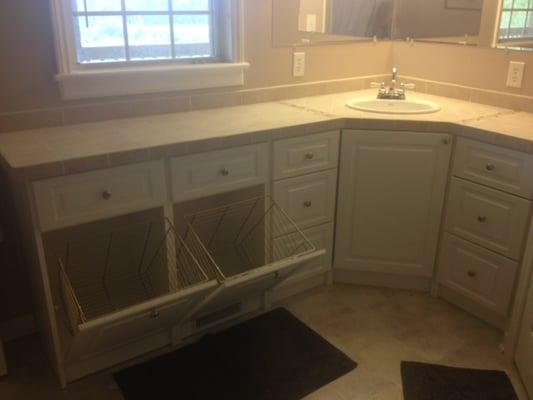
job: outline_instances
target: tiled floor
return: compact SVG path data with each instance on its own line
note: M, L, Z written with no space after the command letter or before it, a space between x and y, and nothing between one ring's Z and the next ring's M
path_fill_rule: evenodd
M307 400L370 400L374 399L391 400L402 399L400 360L419 361L473 368L502 369L507 371L513 381L521 399L527 399L522 389L515 368L507 366L499 350L501 334L480 321L444 302L424 294L403 291L336 285L309 292L290 299L283 304L298 317L359 363L358 368L309 396ZM54 399L95 399L102 400L121 399L120 393L114 384L110 372L98 374L75 383L63 391L59 388L52 372L46 362L36 338L30 337L10 343L6 348L10 372L9 377L0 379L0 400L35 399L43 400Z

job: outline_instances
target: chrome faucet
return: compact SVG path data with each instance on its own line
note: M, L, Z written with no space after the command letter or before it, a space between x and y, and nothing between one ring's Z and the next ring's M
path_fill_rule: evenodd
M378 99L401 100L405 100L406 97L405 92L406 89L412 89L416 88L414 84L408 84L400 83L398 88L398 71L396 67L393 67L391 80L387 86L385 82L379 83L375 82L371 83L371 87L378 87L379 89L377 97Z

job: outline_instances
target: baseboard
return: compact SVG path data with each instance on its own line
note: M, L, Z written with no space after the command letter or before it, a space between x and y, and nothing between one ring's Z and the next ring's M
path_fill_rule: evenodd
M426 277L380 273L357 271L337 268L333 270L333 282L352 284L367 286L382 287L418 291L429 292L431 287L431 278Z
M34 334L36 330L34 318L32 314L28 314L6 321L0 323L0 339L6 342L22 337Z

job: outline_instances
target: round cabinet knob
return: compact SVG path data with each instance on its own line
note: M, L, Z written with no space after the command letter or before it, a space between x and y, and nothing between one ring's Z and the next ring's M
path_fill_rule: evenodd
M103 191L101 195L102 199L106 200L110 200L112 197L112 193L108 190L104 190L106 191Z
M450 144L450 140L448 138L444 138L442 141L442 142L444 145L448 145Z
M307 160L311 160L314 159L314 153L310 152L308 153L306 153L305 157Z
M486 166L486 170L489 171L494 171L496 168L494 164L487 164Z
M222 168L220 172L222 176L228 176L229 174L229 170L226 168Z
M477 220L479 221L477 222L484 223L487 221L487 217L483 216L478 216Z
M156 319L160 316L160 312L156 310L153 310L150 315L150 318L155 319Z
M304 205L306 208L310 208L312 206L312 202L310 201L306 201L305 200Z
M475 278L477 276L477 272L473 270L469 270L467 273L467 275L471 278Z

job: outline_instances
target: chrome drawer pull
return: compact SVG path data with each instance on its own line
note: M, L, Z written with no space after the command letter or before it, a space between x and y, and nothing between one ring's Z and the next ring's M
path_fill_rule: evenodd
M310 208L312 206L312 202L310 201L306 201L305 200L304 205L306 208Z
M112 198L112 194L109 190L105 190L101 195L102 199L106 200L110 200Z
M488 171L494 171L496 169L495 165L491 164L490 164L486 165L487 172Z
M160 316L160 312L156 310L153 310L150 315L150 318L155 319L156 319Z
M310 152L306 154L305 157L307 160L311 160L314 159L314 153Z
M228 176L230 172L229 171L227 168L222 168L220 172L222 176Z
M485 223L487 220L488 219L484 216L478 216L477 220L481 223Z
M477 276L477 272L473 270L469 270L467 273L470 278L475 278Z

